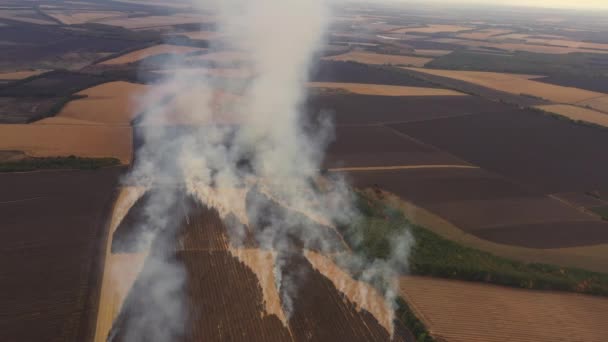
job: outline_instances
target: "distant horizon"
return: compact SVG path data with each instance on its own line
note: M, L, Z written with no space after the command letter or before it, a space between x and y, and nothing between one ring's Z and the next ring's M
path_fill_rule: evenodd
M570 0L539 0L532 2L528 0L507 0L503 2L497 3L493 0L428 0L423 3L435 4L470 5L501 6L499 7L522 7L542 9L560 9L565 10L569 9L578 10L602 10L608 11L608 0L583 0L574 2ZM368 0L372 2L383 2L381 1L397 3L422 2L418 0Z

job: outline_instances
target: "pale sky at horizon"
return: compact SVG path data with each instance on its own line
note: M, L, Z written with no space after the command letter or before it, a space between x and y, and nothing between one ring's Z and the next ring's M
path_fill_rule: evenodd
M467 4L503 5L524 6L529 7L552 8L575 9L601 9L608 10L608 0L499 0L501 1L493 0L431 0L427 2L434 3ZM392 0L397 2L400 0ZM409 0L401 0L405 2Z

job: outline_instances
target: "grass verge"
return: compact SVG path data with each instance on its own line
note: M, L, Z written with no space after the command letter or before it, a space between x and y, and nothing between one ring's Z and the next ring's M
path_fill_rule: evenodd
M84 158L72 156L67 157L56 157L30 158L14 161L10 161L0 162L0 172L20 172L40 170L59 169L78 169L89 170L98 169L104 167L115 166L120 164L119 160L115 158Z

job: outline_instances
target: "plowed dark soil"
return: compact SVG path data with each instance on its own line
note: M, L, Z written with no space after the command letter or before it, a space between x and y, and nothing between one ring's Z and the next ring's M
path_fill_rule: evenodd
M0 175L0 216L2 220L0 227L0 318L0 341L70 341L79 342L89 340L94 332L98 295L101 278L102 247L105 241L106 220L110 212L121 168L112 168L95 171L67 171L37 172Z

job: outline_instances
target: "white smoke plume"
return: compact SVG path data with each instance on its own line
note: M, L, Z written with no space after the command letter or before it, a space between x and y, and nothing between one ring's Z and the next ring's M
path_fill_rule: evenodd
M251 189L265 194L276 202L303 215L263 217L266 228L256 236L261 247L288 253L293 246L289 237L295 233L284 227L297 227L305 248L312 246L322 251L331 251L336 248L335 241L328 241L319 229L308 229L301 216L312 218L312 222L346 222L356 217L349 188L343 181L336 180L322 191L315 185L327 145L332 138L332 121L325 118L311 122L303 115L307 79L313 64L313 57L323 46L329 19L328 7L324 0L232 0L211 2L200 0L191 0L202 9L213 11L217 16L217 30L220 38L210 48L209 56L220 50L239 57L234 62L216 61L222 68L242 69L253 77L218 79L193 70L183 59L168 63L169 75L153 87L140 101L145 114L138 127L142 145L137 152L133 170L128 179L129 183L156 190L145 213L144 232L176 229L184 215L176 207L179 197L178 192L183 190L225 215L232 213L245 225L251 217L262 216L262 204L253 199L247 209L245 195ZM147 262L153 283L147 284L152 297L147 306L138 311L139 317L130 319L130 340L171 340L183 333L183 326L162 324L170 317L184 317L185 311L183 299L178 297L185 284L185 273L177 263L166 262L162 253L156 254L152 252ZM372 283L385 282L395 276L392 263L353 259L348 263L361 274L361 279ZM277 283L281 287L283 309L289 318L296 279L280 279L284 260L279 256L275 262ZM396 293L395 283L384 287L390 302ZM145 232L140 242L147 249L154 238ZM229 237L236 240L245 238L237 232ZM145 326L156 331L140 331ZM162 242L157 242L154 248L162 247ZM410 250L406 244L401 250Z

